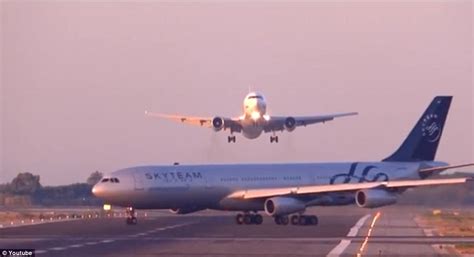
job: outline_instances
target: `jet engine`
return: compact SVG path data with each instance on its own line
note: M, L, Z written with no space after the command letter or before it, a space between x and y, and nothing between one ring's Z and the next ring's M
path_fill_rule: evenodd
M196 207L186 207L182 208L174 208L170 209L170 212L174 214L187 214L199 211L204 210L204 208Z
M220 117L215 117L214 119L213 117L212 124L213 128L215 131L219 131L223 129L224 125L224 119Z
M357 191L355 196L355 200L358 206L364 208L374 208L393 204L397 202L397 197L395 193L392 193L382 189L369 189L365 190L361 190Z
M305 203L299 200L293 198L285 197L274 197L266 200L264 204L264 208L266 213L271 216L284 215L304 211L306 207Z
M296 127L296 122L295 118L291 117L287 117L285 120L284 126L286 130L290 132L294 130Z

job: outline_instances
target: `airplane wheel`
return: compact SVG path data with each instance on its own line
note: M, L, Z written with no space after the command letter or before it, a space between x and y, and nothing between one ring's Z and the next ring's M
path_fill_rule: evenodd
M258 214L257 213L254 217L254 224L259 225L261 225L263 223L263 219L262 215Z
M312 225L316 225L314 226L318 225L318 220L317 216L313 215L310 216L309 215L307 220L309 221L308 223Z
M282 216L280 220L281 225L287 225L289 224L289 220L288 216Z
M278 136L275 136L275 143L278 143L279 141Z
M129 225L135 225L139 222L138 221L136 217L128 217L126 220L126 224Z
M244 224L248 225L253 223L252 220L253 222L252 216L247 214L243 217Z
M244 215L239 213L239 214L236 215L236 222L239 226L240 225L244 224Z
M275 216L274 218L275 224L280 225L281 225L281 221L280 216Z
M307 220L306 216L301 215L300 217L299 215L298 224L301 225L305 225L307 224Z
M295 215L294 215L292 216L291 217L291 224L294 225L299 225L299 216Z
M235 143L236 141L236 137L234 136L228 136L228 143Z

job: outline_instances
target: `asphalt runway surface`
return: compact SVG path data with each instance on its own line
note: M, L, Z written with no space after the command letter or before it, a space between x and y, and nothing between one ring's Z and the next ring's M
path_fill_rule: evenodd
M174 256L208 256L212 257L233 256L348 256L453 256L454 253L436 249L433 245L450 244L460 242L474 242L474 238L426 237L426 229L420 228L414 220L414 216L419 210L391 207L374 210L365 210L354 206L352 207L311 208L309 213L319 215L319 226L277 226L270 217L265 217L263 225L235 225L233 213L207 211L192 215L170 215L165 212L149 212L146 217L139 217L138 225L126 225L123 218L107 218L87 219L14 227L7 227L0 229L0 248L31 248L36 250L36 256Z

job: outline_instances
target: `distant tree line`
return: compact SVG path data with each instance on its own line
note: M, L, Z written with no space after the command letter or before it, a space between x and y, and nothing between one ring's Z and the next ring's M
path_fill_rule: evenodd
M409 190L400 197L398 202L402 204L423 205L428 206L437 206L441 207L446 206L450 206L469 205L474 206L474 182L468 181L467 183L458 185L432 186L421 187ZM473 173L462 173L458 172L450 175L440 175L432 178L448 178L473 177Z
M40 183L40 176L27 172L18 174L10 183L0 184L0 205L97 205L102 203L99 199L95 198L91 191L93 185L97 183L103 176L101 172L95 171L87 178L86 183L75 183L70 185L58 186L42 186Z

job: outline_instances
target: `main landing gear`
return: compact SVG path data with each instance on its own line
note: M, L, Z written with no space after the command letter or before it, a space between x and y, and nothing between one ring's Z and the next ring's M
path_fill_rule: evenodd
M254 214L246 213L242 214L240 213L238 214L237 214L235 219L237 224L239 225L246 224L244 225L249 225L253 224L260 225L263 223L263 219L262 215L258 214Z
M230 136L228 136L228 143L232 143L230 142L235 143L236 141L236 137L232 135Z
M288 216L276 216L275 215L274 220L277 225L287 225L290 223L293 225L303 225L301 226L310 225L314 225L314 226L318 225L318 220L317 216L313 215L294 215L289 218Z
M277 225L281 225L285 226L289 224L293 225L297 225L304 226L311 225L316 226L319 222L317 216L313 215L294 215L290 217L286 215L277 215L279 216L274 216L274 220ZM235 220L238 225L244 225L242 224L249 225L254 224L259 225L263 223L263 219L262 215L255 213L256 214L246 213L240 213L236 215Z
M132 207L127 207L126 210L127 219L126 220L126 224L131 225L136 225L138 221L137 219L137 215L135 209Z
M278 143L278 136L270 136L270 143L274 143L272 142Z

